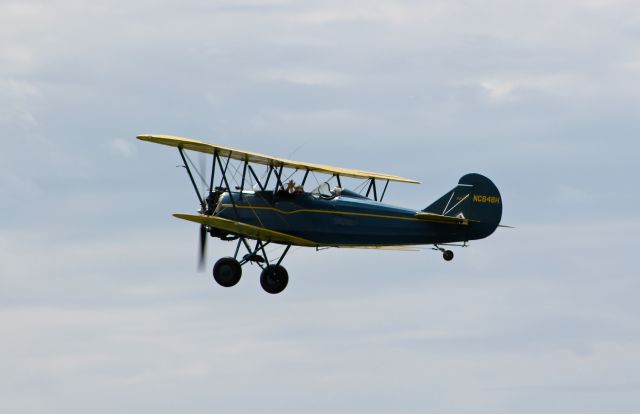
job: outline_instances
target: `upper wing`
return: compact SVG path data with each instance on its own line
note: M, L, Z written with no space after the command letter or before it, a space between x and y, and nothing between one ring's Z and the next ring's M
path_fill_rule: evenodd
M417 212L415 217L422 220L431 222L445 224L468 225L471 220L459 217L449 216L432 213L422 212Z
M315 247L319 244L309 240L288 234L271 230L264 228L213 216L208 216L188 214L174 214L175 217L186 220L202 224L232 233L264 241L268 241L276 243L297 245L302 246Z
M141 140L201 152L212 154L216 152L222 157L229 157L233 159L277 167L283 166L289 168L301 169L306 170L329 174L336 174L341 176L357 178L370 178L400 182L420 184L418 181L393 175L330 166L326 165L295 161L274 157L253 152L245 151L185 138L165 135L139 135L137 138Z

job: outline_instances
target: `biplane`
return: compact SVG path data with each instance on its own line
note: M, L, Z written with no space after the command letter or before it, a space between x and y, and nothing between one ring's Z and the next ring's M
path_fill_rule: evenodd
M486 177L473 173L464 175L453 189L422 210L417 210L394 206L383 202L389 183L393 182L419 184L416 180L385 174L289 160L179 137L163 135L138 135L140 140L176 147L199 201L198 214L173 214L177 218L197 223L200 227L199 262L204 264L208 236L236 242L234 255L219 259L213 267L213 277L220 286L231 287L238 283L242 274L242 267L248 263L255 263L261 267L260 284L267 293L276 294L282 292L288 284L288 273L281 263L293 245L318 249L331 248L363 248L410 249L418 245L428 245L441 253L445 261L453 260L454 252L442 246L466 246L469 241L484 238L492 234L500 224L502 212L502 199L497 187ZM186 151L195 151L211 157L211 173L198 170ZM266 246L282 244L283 250L276 258L267 254ZM354 189L343 188L344 179L357 179L361 184ZM310 174L316 179L315 189L307 191ZM292 178L295 174L303 176L297 184ZM317 180L317 175L329 177L325 180ZM241 248L248 253L240 257Z

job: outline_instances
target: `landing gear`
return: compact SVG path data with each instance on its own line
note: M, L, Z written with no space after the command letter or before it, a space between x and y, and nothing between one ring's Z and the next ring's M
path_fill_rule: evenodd
M443 253L443 259L446 261L451 261L454 257L454 253L450 250L445 249L435 244L433 250L437 250Z
M240 235L234 257L225 257L218 260L215 264L213 270L213 276L217 283L224 287L230 287L236 285L239 281L242 274L242 266L248 263L257 264L262 270L260 278L260 282L263 289L270 294L277 294L283 291L286 287L288 283L288 273L281 263L288 252L291 246L287 245L283 252L277 260L270 261L267 257L265 247L271 242L256 241L255 247L250 246L245 238ZM248 253L243 256L241 260L238 260L241 245L247 249Z
M232 287L238 283L242 274L242 269L240 264L234 257L225 257L218 260L215 264L213 270L213 276L217 283L224 287Z
M277 294L283 291L286 287L288 283L288 274L286 270L283 266L279 265L269 265L265 267L261 273L260 280L261 285L264 290L268 293L273 294Z

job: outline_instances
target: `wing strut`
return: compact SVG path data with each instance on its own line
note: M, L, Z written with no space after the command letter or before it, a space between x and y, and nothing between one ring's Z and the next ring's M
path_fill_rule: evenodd
M178 147L179 152L189 176L191 182L193 186L199 200L202 210L203 212L205 209L205 204L203 199L198 189L193 176L184 155L182 147Z
M383 202L382 201L386 193L390 180L386 180L386 182L382 193L379 199L378 198L378 192L377 190L376 179L374 178L369 179L371 180L366 193L366 197L368 197L372 189L373 191L373 196L375 201Z
M282 171L284 166L282 165L278 172L274 167L274 173L276 177L277 181L276 186L274 193L277 193L278 190L281 186L284 190L285 189L284 184L283 184L281 179Z
M236 217L240 217L239 216L236 204L232 194L231 188L228 182L226 175L226 166L223 170L222 165L220 158L218 156L218 163L220 168L222 172L222 178L227 188L228 194L229 192L229 197L233 207ZM228 165L230 158L229 156L226 163L228 167Z
M229 164L231 158L229 157L228 157L223 170L221 163L220 156L218 157L219 165L222 175L222 177L219 184L219 187L222 187L222 184L225 183L224 178L226 175L226 174Z
M373 189L374 200L377 201L378 201L377 196L377 189L376 185L375 178L371 178L371 180L368 188L366 193L366 197L368 197L372 189Z
M210 182L209 187L209 193L210 195L213 191L214 179L215 177L216 161L218 157L218 153L216 152L214 152L213 156L213 160L212 165Z
M256 174L251 165L248 165L248 168L251 175L253 176L261 190L264 191L265 189Z
M305 183L309 174L310 170L308 168L306 171L303 179L301 184L303 187Z
M242 200L244 190L244 186L246 175L248 165L248 161L246 160L245 159L244 164L242 178L240 186L240 197Z
M382 202L382 201L387 190L387 188L389 184L390 180L386 180L385 186L384 187L383 192L381 196L379 201Z
M268 169L268 173L264 183L264 188L265 190L268 186L268 182L269 183L272 172L274 169L274 167L270 165L269 165Z

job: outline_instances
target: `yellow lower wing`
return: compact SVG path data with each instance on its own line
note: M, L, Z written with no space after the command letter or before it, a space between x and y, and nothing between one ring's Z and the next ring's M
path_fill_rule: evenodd
M319 244L309 240L288 234L271 230L265 228L247 224L222 218L213 216L209 216L188 214L173 214L174 217L202 224L234 234L270 242L285 244L313 247L319 246Z
M346 248L387 250L408 251L416 251L420 250L413 246L393 245L389 246L371 245L325 245L292 235L248 224L213 216L209 216L188 214L173 214L174 217L197 223L202 224L234 234L270 242L310 247L323 247Z

